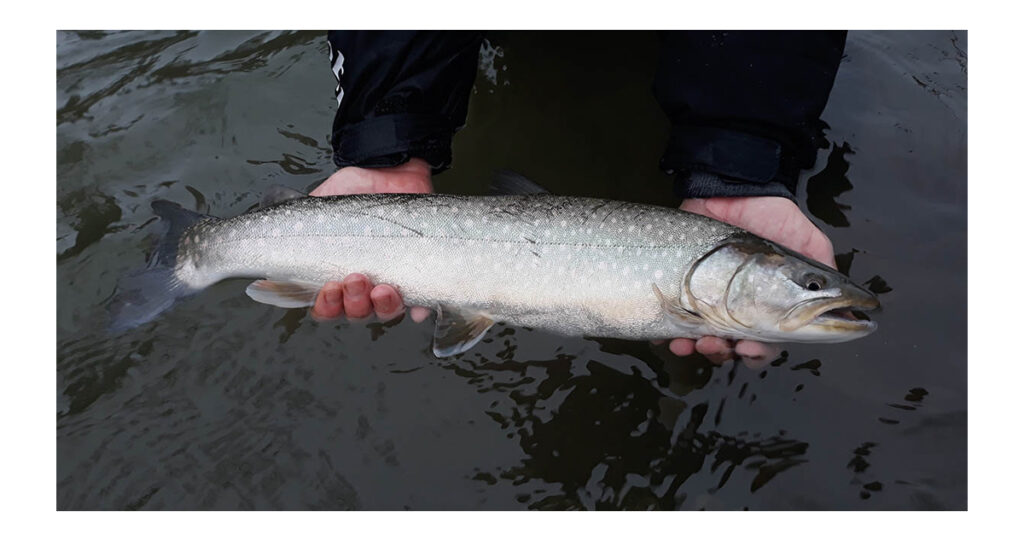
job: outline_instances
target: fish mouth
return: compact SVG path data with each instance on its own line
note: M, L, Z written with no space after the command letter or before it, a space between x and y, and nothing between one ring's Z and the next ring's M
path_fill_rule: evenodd
M782 330L793 331L803 327L812 327L821 331L835 333L863 335L874 331L878 325L864 313L880 309L880 303L872 293L858 291L855 295L843 295L839 297L808 300L794 306L783 320Z
M874 331L877 327L877 323L871 320L866 313L880 309L880 302L873 297L868 297L851 299L845 298L823 303L815 308L807 325L835 332L866 334Z

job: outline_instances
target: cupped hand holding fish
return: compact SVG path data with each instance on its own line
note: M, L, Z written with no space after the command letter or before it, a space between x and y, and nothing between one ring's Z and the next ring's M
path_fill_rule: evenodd
M836 267L832 243L825 234L812 223L793 201L780 197L723 197L685 200L680 208L686 211L710 217L739 227L782 245L833 268ZM740 340L734 344L720 337L706 336L697 340L678 338L670 341L669 348L675 355L684 356L697 351L718 364L735 356L754 362L762 361L766 362L778 354L778 346L749 340Z
M831 242L800 210L798 206L788 199L779 197L748 197L728 198L686 199L680 209L713 218L742 228L835 268L834 255ZM395 288L387 284L372 285L365 275L356 273L346 277L340 282L328 282L319 293L311 313L316 320L328 320L345 316L355 319L367 317L375 313L381 320L390 320L404 313L404 302ZM310 193L314 196L347 195L361 193L429 193L433 192L429 164L415 158L404 164L391 168L369 169L354 167L343 167ZM679 338L670 341L669 348L672 353L683 356L698 352L715 362L722 362L736 356L749 361L768 360L778 353L778 346L750 340L731 341L715 336L706 336L699 339ZM410 308L410 315L416 323L425 320L431 312L428 308L418 306Z
M335 319L345 316L352 319L364 318L374 314L384 322L403 315L405 308L402 298L392 285L385 284L373 285L364 274L354 273L339 281L328 282L320 291L311 312L313 318L322 321ZM433 193L430 166L423 159L413 158L404 164L388 168L369 169L357 167L346 167L338 170L311 192L314 197L371 193ZM423 307L415 306L410 308L410 317L416 322L421 322L430 316L430 309Z

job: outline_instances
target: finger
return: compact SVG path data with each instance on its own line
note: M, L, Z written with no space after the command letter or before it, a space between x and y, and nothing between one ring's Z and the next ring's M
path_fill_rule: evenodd
M310 315L316 320L321 321L326 321L339 318L343 314L342 285L340 282L328 282L319 292Z
M770 363L772 359L766 358L755 359L741 356L740 358L745 366L747 368L751 370L760 370L766 367Z
M712 362L716 364L720 364L727 360L731 359L733 355L732 345L726 340L720 337L706 336L697 340L695 347L696 351L702 354Z
M760 369L765 367L772 361L778 357L782 350L781 346L777 344L768 344L754 341L742 340L735 345L735 353L749 369Z
M402 314L404 310L404 306L400 295L392 286L385 284L374 286L370 293L370 298L374 311L379 319L383 321L388 321Z
M348 276L342 281L343 289L343 302L345 314L351 319L358 319L367 317L371 314L372 306L369 295L371 286L368 278L364 275L356 273Z
M674 355L681 356L687 356L693 354L695 350L695 341L690 339L680 338L678 339L674 339L669 342L669 349Z
M774 344L770 344L749 340L741 340L736 343L735 349L735 353L740 356L755 359L767 358L774 359L781 350L779 346Z
M431 309L421 306L414 306L410 308L410 317L415 323L419 323L425 320L429 317L431 313Z

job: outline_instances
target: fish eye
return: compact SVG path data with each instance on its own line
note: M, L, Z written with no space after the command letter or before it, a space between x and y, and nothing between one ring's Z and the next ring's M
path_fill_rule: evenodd
M823 276L813 273L809 273L802 276L801 282L804 288L813 291L817 291L823 288L825 284L825 279Z

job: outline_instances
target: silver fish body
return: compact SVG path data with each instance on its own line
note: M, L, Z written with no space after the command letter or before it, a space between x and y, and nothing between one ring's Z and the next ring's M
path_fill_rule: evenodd
M693 262L721 240L740 232L737 228L694 214L667 208L576 197L517 195L477 197L442 195L378 194L298 199L227 220L197 224L182 241L184 257L176 273L181 281L197 290L228 277L265 277L273 281L321 284L360 271L374 282L394 284L408 304L429 306L446 305L486 314L495 320L564 334L646 339L682 336L680 329L665 317L651 285L657 285L666 295L677 295L684 275ZM686 336L701 336L702 329L691 329Z
M840 274L725 223L677 209L589 198L546 195L463 196L434 194L369 194L347 196L298 198L224 220L204 218L180 231L169 268L171 287L179 297L232 277L262 278L247 291L255 299L281 306L308 306L320 285L358 271L374 282L393 284L408 304L439 308L439 334L445 314L458 316L446 340L459 345L434 350L448 354L470 348L495 321L567 335L651 339L712 335L770 341L842 341L873 331L873 323L840 332L803 336L798 332L779 330L778 318L794 319L795 305L831 302L829 306L873 308L873 295L850 284ZM785 257L784 265L807 265L817 277L825 275L845 291L825 299L791 298L807 290L778 292L778 269L761 263ZM766 311L757 298L766 287L787 304ZM855 302L837 303L855 289ZM292 284L292 289L275 289L274 284Z

